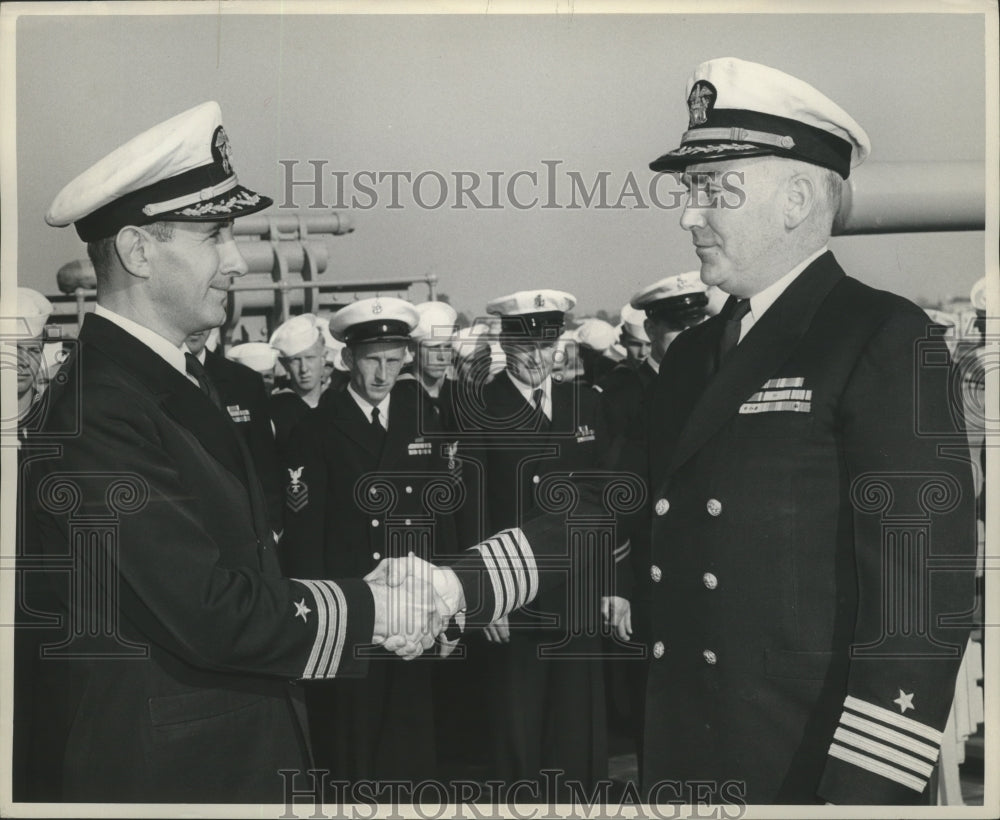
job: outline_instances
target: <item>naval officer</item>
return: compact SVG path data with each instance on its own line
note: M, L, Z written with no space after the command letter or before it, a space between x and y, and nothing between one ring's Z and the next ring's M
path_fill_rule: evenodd
M648 584L652 656L646 691L643 779L648 788L665 779L713 782L713 798L762 803L896 804L926 802L968 627L945 617L971 607L971 573L963 562L975 547L969 463L948 443L963 440L962 419L949 408L947 350L917 305L846 275L828 247L843 182L870 152L869 136L847 112L817 89L774 68L725 57L701 64L687 82L688 127L679 146L651 163L651 169L679 174L689 193L681 219L701 262L701 280L730 295L721 314L680 334L667 349L649 396L647 430L651 498ZM932 572L928 555L950 565Z

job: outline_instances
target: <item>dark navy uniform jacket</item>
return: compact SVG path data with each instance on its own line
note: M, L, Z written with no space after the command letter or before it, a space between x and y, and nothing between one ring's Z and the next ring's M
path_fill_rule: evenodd
M214 352L206 350L204 367L218 391L229 414L243 438L250 453L265 495L270 523L273 530L280 532L282 516L284 483L280 472L269 410L269 399L262 377L250 368Z
M709 373L722 322L715 318L682 334L668 349L650 396L648 426L650 487L648 592L652 658L647 687L643 781L648 789L663 780L712 780L714 797L761 803L926 803L926 785L938 750L968 629L975 537L971 474L960 411L950 402L949 361L944 341L930 333L924 312L901 297L872 289L846 276L828 252L807 267L750 330L715 377Z
M16 707L28 799L115 802L281 802L284 790L279 768L300 768L310 763L304 727L289 680L365 673L366 663L348 648L371 641L373 597L362 581L299 581L281 577L264 499L251 459L229 417L186 377L140 341L101 316L88 315L80 332L78 353L53 399L45 430L76 430L77 435L53 437L46 452L44 431L37 437L25 468L23 566L32 566L24 604L35 615L59 618L51 629L30 630L34 646L16 658L33 695L27 715Z
M286 517L281 549L287 572L296 577L361 577L376 567L384 557L403 557L410 551L436 564L455 559L457 549L452 513L463 498L448 461L454 461L440 433L435 410L415 380L399 381L391 393L387 431L378 433L348 390L327 394L323 403L296 426L288 440ZM433 776L435 745L431 684L432 659L425 657L406 663L377 648L367 678L361 681L334 681L307 685L307 699L317 764L346 779L417 779Z

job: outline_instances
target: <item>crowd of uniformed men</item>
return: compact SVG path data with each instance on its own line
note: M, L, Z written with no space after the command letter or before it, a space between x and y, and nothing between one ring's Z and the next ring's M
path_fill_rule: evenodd
M483 780L540 782L546 769L589 788L608 774L608 705L625 708L649 800L691 798L656 790L665 783L710 783L710 801L899 803L925 800L968 627L936 617L968 610L975 540L969 465L938 457L934 439L964 441L963 422L948 410L946 369L925 374L910 366L918 342L944 352L918 307L845 276L827 247L841 182L868 153L868 136L846 112L811 86L768 67L725 58L702 64L688 82L689 131L652 169L681 173L692 194L680 224L691 233L702 268L649 283L621 308L618 328L594 318L566 327L575 298L551 281L486 302L484 319L463 330L451 305L381 296L356 300L327 316L294 315L263 342L210 350L210 331L222 323L228 279L244 271L230 221L270 202L237 183L217 105L202 105L134 139L65 188L46 217L52 225L75 224L98 271L98 308L86 318L62 394L51 401L41 435L74 418L70 384L82 385L78 436L62 441L62 462L24 440L26 555L57 556L86 519L114 508L118 551L110 565L82 552L77 567L90 578L110 570L121 616L93 647L149 646L146 664L118 650L90 661L53 652L22 655L15 759L52 764L19 772L26 793L65 799L274 801L277 769L313 766L348 781L441 778L469 763ZM919 583L920 554L882 543L881 515L892 502L864 483L878 479L934 517L934 553L953 557L952 570L934 576L932 613L904 634L882 613L908 605L883 583L882 567L895 567L902 585ZM388 587L416 594L419 575L435 595L416 638L392 618ZM711 207L718 171L739 170L748 198L740 210ZM80 616L81 599L64 591L51 605ZM131 505L108 479L140 479ZM24 584L25 614L46 612ZM920 395L922 435L913 432L913 396ZM304 693L309 742L294 716ZM88 751L110 749L99 767ZM931 491L905 483L923 477Z

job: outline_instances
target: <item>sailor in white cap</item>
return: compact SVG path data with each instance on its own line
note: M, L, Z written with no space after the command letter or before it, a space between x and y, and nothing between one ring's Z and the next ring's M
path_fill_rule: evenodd
M335 338L329 329L329 318L324 316L317 316L317 324L321 332L324 343L324 356L323 391L332 390L337 391L345 388L349 380L348 368L343 361L342 354L345 346L343 342Z
M582 320L575 330L575 336L583 369L583 378L589 385L594 385L614 367L614 360L608 357L607 352L617 340L618 334L613 325L606 321L595 317L589 317Z
M469 499L483 498L485 505L472 519L487 532L518 526L545 507L546 476L598 467L601 430L596 395L579 382L554 382L551 376L556 348L576 298L564 291L540 289L513 293L487 302L487 313L499 317L507 368L470 399L469 412L460 419L465 425L459 446L467 460L463 473ZM491 706L493 753L492 774L509 782L520 779L542 781L542 768L561 769L566 777L586 784L601 776L607 764L600 635L577 632L577 619L568 617L566 591L536 600L535 611L558 615L559 628L544 628L536 617L512 617L487 628L488 643L469 647L485 653L487 667L481 694ZM581 590L577 615L587 611L599 619L599 591ZM543 657L542 644L556 644L565 638L568 657ZM475 697L456 705L472 722ZM477 533L466 533L462 541L478 538Z
M448 397L441 394L449 392L448 379L454 359L452 345L457 329L457 312L450 304L438 301L427 301L414 305L420 319L412 334L416 348L413 372L420 385L439 407L448 404Z
M323 381L325 357L325 345L318 318L310 312L292 317L280 325L270 337L270 344L278 353L278 360L288 377L287 385L274 392L270 400L270 413L274 424L276 440L279 452L283 452L290 432L309 410L318 406L323 392Z
M286 453L289 481L282 548L287 570L294 575L319 573L324 577L361 576L374 570L383 558L404 555L407 548L417 550L424 559L456 552L457 546L451 512L435 508L435 486L449 496L453 491L440 426L425 393L414 380L396 382L419 315L408 301L390 297L373 297L349 304L332 315L330 331L346 344L342 354L351 378L345 390L325 392L320 406L293 430ZM431 682L432 665L418 661L412 664L373 664L366 679L307 688L306 694L316 767L329 770L334 778L384 780L425 778L435 775L435 728Z
M271 345L265 342L246 342L231 346L225 354L227 358L249 368L260 375L264 381L266 386L273 386L274 378L274 371L277 361L278 352Z
M638 367L649 354L650 346L650 339L645 329L645 312L634 308L629 304L625 304L620 311L619 343L626 352L625 360L629 362L633 367Z
M21 637L64 649L59 660L39 662L39 645L18 653L18 680L34 697L17 698L16 726L31 743L15 743L28 788L25 799L47 802L274 803L283 801L281 770L303 771L312 763L292 701L289 681L365 673L368 661L354 649L376 642L410 657L432 645L441 623L429 577L410 574L396 588L372 581L293 580L282 575L256 469L214 384L196 358L181 348L188 335L224 322L230 281L248 269L233 238L232 219L267 208L271 200L239 184L218 104L210 101L143 132L83 172L57 195L45 218L53 226L75 225L96 271L97 308L84 319L66 381L80 389L63 391L51 402L43 432L70 429L78 434L59 438L59 453L32 461L24 490L26 526L32 527L33 567L47 594L39 600L27 589L24 603L60 625ZM80 535L90 546L75 553L72 582L65 571L67 549ZM57 565L51 574L42 569L50 557Z
M4 322L4 335L15 340L17 353L17 387L19 430L34 429L40 422L41 409L39 402L47 384L49 375L46 371L44 357L44 332L46 324L53 311L53 306L45 296L31 288L17 287L17 314L15 322Z
M698 271L691 271L658 280L637 292L630 301L631 308L643 311L646 317L643 326L650 341L650 350L646 364L653 374L658 372L659 364L671 342L683 331L707 318L708 289L701 279Z
M731 295L720 314L679 334L666 351L648 395L649 527L648 573L639 573L651 608L642 778L647 787L666 780L720 784L708 799L727 800L724 784L738 784L739 803L895 804L929 802L927 786L939 748L968 627L943 616L971 608L974 500L968 465L938 452L963 427L949 403L947 346L927 336L928 319L915 304L847 277L827 247L843 181L869 153L869 137L853 118L815 87L773 68L730 57L703 62L686 83L687 127L678 146L651 163L651 169L679 174L689 193L681 219L701 262L700 279ZM890 532L894 517L920 508L933 522L920 546ZM929 553L957 568L927 587ZM948 503L925 506L931 485L948 489ZM877 95L892 96L883 77L873 77Z

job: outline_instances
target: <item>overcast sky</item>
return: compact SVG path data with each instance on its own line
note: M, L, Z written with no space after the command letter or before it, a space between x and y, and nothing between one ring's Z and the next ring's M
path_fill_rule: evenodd
M333 242L328 277L353 278L435 273L456 306L474 314L493 296L521 288L555 287L579 297L578 315L603 308L615 313L636 289L652 280L698 267L689 235L679 227L680 210L654 207L648 197L650 159L677 145L687 122L684 82L698 62L731 55L775 66L815 85L854 115L872 137L872 161L984 160L984 17L973 14L765 14L490 16L260 16L227 14L206 16L24 17L18 22L16 65L18 283L56 293L55 273L62 264L85 254L73 230L47 228L42 216L61 186L116 146L146 128L206 99L220 101L240 181L283 202L286 170L278 160L294 160L299 179L313 174L309 161L323 162L325 204L337 202L334 171L343 173L345 200L372 201L352 184L359 171L425 173L418 195L433 205L445 180L448 195L442 207L419 207L411 185L401 184L395 209L388 178L378 185L375 207L351 210L357 231ZM965 295L984 270L984 234L972 232L834 238L831 246L849 274L914 298ZM614 206L632 174L641 196L625 196L622 208L541 208L570 203L572 171L589 186L605 171L608 204ZM455 209L457 172L479 175L478 200L489 205L495 178L501 207ZM538 205L522 209L508 201L508 186L517 171L535 172L514 179L513 196L523 204L538 196ZM313 204L312 191L298 187L293 198L303 207ZM411 298L425 299L425 289L413 288ZM547 174L555 173L556 189L547 187Z

